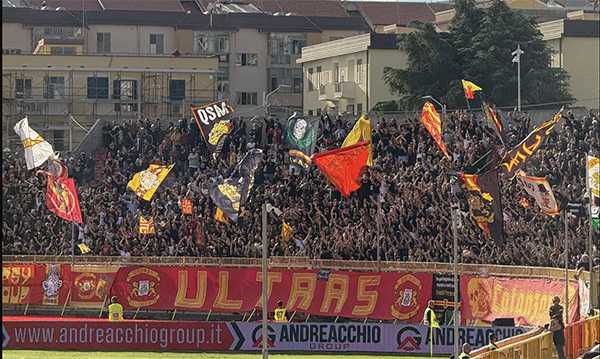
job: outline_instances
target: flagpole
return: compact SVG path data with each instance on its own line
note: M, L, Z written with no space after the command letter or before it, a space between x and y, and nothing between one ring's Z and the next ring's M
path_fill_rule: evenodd
M457 229L458 203L453 203L451 210L452 225L453 239L453 255L454 297L453 325L454 337L454 357L458 359L459 351L459 346L458 342L459 338L458 323L459 282L458 277L458 233Z
M268 359L268 332L267 328L268 312L267 303L268 281L268 277L267 262L268 258L267 223L267 217L266 202L263 202L262 207L262 304L262 355L263 359Z
M569 291L568 284L569 286L568 271L568 258L569 254L568 245L568 210L569 209L565 208L564 213L564 229L565 231L564 235L564 239L565 251L564 249L565 257L565 314L565 322L564 320L565 325L569 325L569 300L568 295Z
M586 169L586 175L585 179L586 183L586 188L588 192L588 216L589 220L588 237L588 261L589 269L588 267L589 279L589 306L588 313L594 308L593 303L594 295L593 297L594 287L593 282L594 278L593 273L593 240L592 242L593 234L593 218L592 214L593 196L592 189L590 185L590 174L588 162L589 155L586 155L585 165Z
M72 269L74 265L75 247L75 223L73 220L71 223L71 269Z

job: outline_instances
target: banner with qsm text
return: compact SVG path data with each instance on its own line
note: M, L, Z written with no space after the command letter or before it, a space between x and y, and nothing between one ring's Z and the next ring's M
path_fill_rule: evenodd
M273 309L279 300L283 301L290 313L296 311L322 316L337 316L355 318L395 319L408 322L419 322L431 296L432 273L366 272L273 269L268 276L268 307ZM144 267L128 266L119 269L110 290L128 310L147 309L225 312L248 312L260 307L262 275L261 270L253 268L182 267L150 266Z
M483 277L468 275L462 275L460 279L460 291L462 295L461 315L464 324L476 325L484 323L490 323L497 318L513 318L518 325L531 325L542 326L551 322L548 314L553 298L557 295L561 300L561 304L564 308L565 281L534 279L519 279L495 277ZM578 286L576 282L571 282L569 286L569 320L573 322L579 318L579 301Z
M260 322L234 322L230 323L212 322L151 321L127 320L121 322L93 319L89 320L67 319L52 321L46 318L39 320L20 320L14 317L3 317L4 348L15 349L110 350L204 351L260 351L262 346L262 326ZM433 329L433 336L426 326L365 323L268 323L268 347L273 351L334 352L390 352L406 354L428 354L432 339L434 354L449 354L453 351L454 333L452 326ZM519 327L459 327L459 343L470 343L472 347L477 348L487 345L490 332L495 334L499 340L523 333L530 329Z
M116 322L104 319L82 318L55 320L44 318L37 320L33 316L22 320L16 317L3 317L3 348L26 349L91 350L150 350L154 351L173 350L200 351L207 350L226 350L238 348L243 340L237 328L231 327L224 323L211 322L151 321L128 320Z

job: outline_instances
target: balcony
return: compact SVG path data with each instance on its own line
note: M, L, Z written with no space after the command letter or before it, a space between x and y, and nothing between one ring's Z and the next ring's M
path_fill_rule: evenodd
M333 100L334 98L334 84L332 83L328 83L319 86L319 99L320 101Z
M339 82L334 84L334 89L333 98L336 99L340 99L342 98L347 99L351 99L355 98L356 84L353 82L345 81L347 82Z

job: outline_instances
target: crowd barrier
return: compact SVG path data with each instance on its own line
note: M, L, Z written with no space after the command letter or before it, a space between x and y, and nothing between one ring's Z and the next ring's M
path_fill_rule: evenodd
M498 342L499 350L491 351L487 348L480 349L472 353L472 359L518 359L522 358L535 359L548 359L556 356L556 352L552 338L552 333L546 330L540 329ZM566 337L565 351L567 358L572 359L576 358L590 348L600 341L600 315L596 315L576 322L571 324L565 328L565 339Z

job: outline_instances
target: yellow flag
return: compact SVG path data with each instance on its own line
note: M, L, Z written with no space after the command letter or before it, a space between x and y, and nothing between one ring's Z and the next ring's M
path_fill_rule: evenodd
M79 245L78 243L78 247L83 255L90 252L92 250L84 243L80 243Z
M227 224L229 222L228 219L220 208L217 207L214 218L215 218L215 220L219 221L219 222Z
M292 235L293 235L294 229L288 224L284 221L282 224L281 233L281 240L284 242L288 242Z
M166 166L161 165L151 164L146 170L136 173L128 183L128 188L132 189L137 195L147 201L150 201L157 189L169 173L172 168L173 168L174 164Z
M151 217L147 219L142 216L140 216L139 221L139 233L142 234L154 234L155 232L154 219Z
M355 144L359 142L364 142L369 141L370 143L368 146L369 154L367 162L367 166L372 166L373 164L372 155L373 157L372 144L372 134L371 125L369 117L363 114L359 118L352 129L348 134L345 139L341 147L344 148Z

